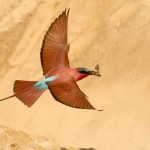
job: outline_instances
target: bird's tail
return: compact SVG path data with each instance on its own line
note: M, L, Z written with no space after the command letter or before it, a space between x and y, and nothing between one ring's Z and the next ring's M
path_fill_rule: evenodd
M16 97L26 105L29 107L31 107L36 101L44 92L46 90L34 88L36 87L34 86L37 81L28 81L16 80L14 84L14 93L13 95L0 100L1 101L14 97Z
M1 99L0 100L1 101L14 97L15 97L15 94L11 95L11 96Z

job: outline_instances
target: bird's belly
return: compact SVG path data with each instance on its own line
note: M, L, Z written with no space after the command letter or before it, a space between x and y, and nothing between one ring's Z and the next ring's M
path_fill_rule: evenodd
M36 83L34 86L36 89L44 90L48 89L48 84L53 81L57 79L59 77L56 75L54 76L52 76L44 79L37 82Z

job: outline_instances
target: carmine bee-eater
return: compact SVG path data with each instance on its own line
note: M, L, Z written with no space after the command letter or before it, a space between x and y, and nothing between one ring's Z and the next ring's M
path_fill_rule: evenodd
M31 107L42 94L48 89L49 89L51 93L55 100L68 106L76 108L87 109L95 109L89 102L86 95L81 91L76 82L77 81L82 79L90 75L95 75L100 77L99 68L98 64L96 67L96 71L93 71L86 68L81 67L77 68L70 68L68 57L68 53L70 48L70 44L68 44L67 39L67 33L68 21L69 9L66 13L66 9L51 25L46 34L44 37L40 55L41 55L41 62L43 70L43 75L46 77L42 80L38 81L29 81L17 80L15 81L13 91L14 89L14 93L13 95L0 100L1 101L5 100L12 97L16 97L29 107Z

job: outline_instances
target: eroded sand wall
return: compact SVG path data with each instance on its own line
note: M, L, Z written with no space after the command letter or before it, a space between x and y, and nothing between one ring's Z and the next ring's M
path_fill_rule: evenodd
M43 37L51 22L66 8L70 8L69 21L69 40L71 44L71 49L69 54L70 62L73 67L82 66L93 69L97 63L100 65L102 78L90 77L80 82L79 84L84 93L88 95L90 101L97 109L104 109L103 112L90 111L73 109L62 105L54 101L48 90L34 106L29 109L20 102L16 98L0 103L0 123L16 129L22 130L34 135L49 135L62 145L66 146L85 147L90 147L107 150L112 149L116 150L139 149L150 149L150 120L150 112L149 108L150 104L150 84L149 80L150 72L149 50L150 46L150 2L147 0L119 0L115 1L111 0L102 1L96 0L92 1L88 0L86 2L81 0L71 1L63 1L35 0L25 1L17 0L13 1L9 0L5 1L0 0L0 5L1 9L0 14L0 65L1 69L0 78L0 98L11 95L13 84L15 79L32 80L38 80L42 78L42 72L39 55Z

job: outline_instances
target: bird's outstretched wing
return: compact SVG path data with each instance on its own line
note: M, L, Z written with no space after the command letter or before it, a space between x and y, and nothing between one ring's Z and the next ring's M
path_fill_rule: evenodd
M51 25L46 34L44 38L41 50L41 62L43 70L43 75L45 75L53 68L61 68L70 67L69 64L68 58L69 44L67 44L67 31L68 21L69 9L66 13L66 9Z
M76 82L72 77L69 81L57 84L53 84L53 83L49 85L49 89L54 98L59 102L71 107L85 109L95 109L89 102L86 98L85 94L81 91L76 83Z

